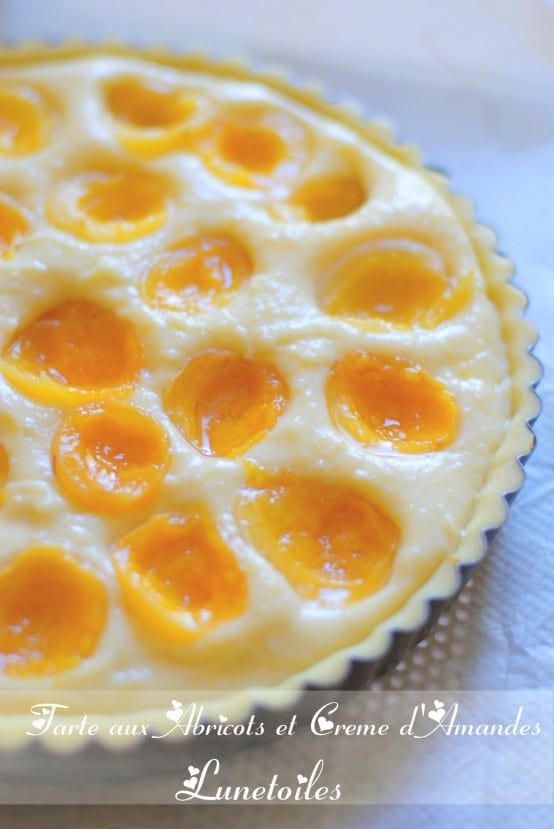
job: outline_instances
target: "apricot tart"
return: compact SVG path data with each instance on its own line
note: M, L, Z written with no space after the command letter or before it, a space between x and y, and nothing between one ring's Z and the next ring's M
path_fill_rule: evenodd
M205 58L70 47L5 51L0 66L0 689L236 689L340 683L353 659L377 662L387 657L395 630L417 632L428 618L430 600L446 602L484 552L484 532L504 522L507 495L522 485L521 458L531 451L537 367L528 351L535 333L521 317L523 296L507 282L512 266L494 252L494 236L474 222L467 202L451 195L443 177L422 167L416 151L394 144L387 130L273 75L256 75L239 63L215 64Z

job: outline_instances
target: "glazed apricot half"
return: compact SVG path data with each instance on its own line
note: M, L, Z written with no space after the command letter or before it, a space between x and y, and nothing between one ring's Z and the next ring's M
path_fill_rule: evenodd
M309 143L308 131L301 121L281 108L263 103L251 101L228 107L215 121L211 138L206 144L203 156L206 165L212 173L233 186L248 188L271 189L286 186L292 182L307 158Z
M69 177L61 182L56 193L46 203L46 216L51 224L88 242L124 244L157 231L165 222L167 213L168 187L163 179L148 171L128 168L115 169L111 168L81 172Z
M76 299L66 301L46 311L16 332L3 351L0 369L10 383L26 396L45 405L62 405L92 400L104 395L107 389L113 393L124 394L129 392L142 365L142 349L132 324L116 315L113 311L88 300Z
M203 233L177 241L157 260L149 270L143 285L143 295L151 306L165 310L195 312L226 301L252 276L253 266L249 253L242 244L224 233Z
M105 625L108 605L106 591L102 582L62 549L56 546L39 544L28 548L17 555L11 564L0 572L0 671L9 676L26 678L48 676L73 668L93 654Z
M391 357L367 353L353 353L336 362L329 375L327 386L327 402L332 421L359 442L369 446L386 446L403 453L420 453L437 451L445 448L455 439L459 426L459 411L455 399L445 386L426 371L409 360L396 356Z
M205 94L198 90L175 87L161 81L133 76L121 76L110 79L104 86L105 103L116 124L118 141L128 150L144 156L152 156L193 147L209 128L212 108Z
M36 152L42 148L46 142L53 126L53 109L52 105L43 92L33 86L24 84L7 85L0 90L0 155L16 156L30 154Z
M319 303L328 314L347 318L353 321L377 321L403 327L416 325L432 327L453 314L468 300L468 279L451 284L442 257L429 247L412 241L397 239L387 239L363 243L348 253L333 266L320 284Z
M3 444L0 442L0 508L3 502L4 496L3 490L7 480L9 471L9 459L8 454Z
M205 456L235 457L263 438L276 424L288 401L288 388L282 377L270 363L250 358L229 350L212 350L192 359L164 393L164 406L173 422L191 444Z
M156 515L120 539L114 554L114 562L122 593L124 605L129 615L148 632L161 641L178 644L191 642L218 625L231 620L245 611L248 593L247 579L230 549L223 542L210 518L198 511L185 515Z
M29 223L25 215L16 203L10 198L4 194L0 194L0 258L10 258L13 254L16 247L29 230Z
M311 222L324 222L346 217L360 208L365 202L367 198L367 190L361 178L353 173L348 174L331 174L318 176L307 181L296 190L291 200L291 204L300 210L303 218Z
M400 536L398 525L381 508L348 486L335 484L285 471L274 474L256 469L250 471L248 484L239 501L236 512L242 531L255 548L284 576L301 598L326 605L348 604L362 599L381 589L389 581Z
M65 494L90 510L115 515L122 515L145 507L152 502L158 492L169 463L170 455L169 439L162 426L135 406L124 402L113 401L94 403L71 410L64 415L54 437L52 448L52 463L58 481Z

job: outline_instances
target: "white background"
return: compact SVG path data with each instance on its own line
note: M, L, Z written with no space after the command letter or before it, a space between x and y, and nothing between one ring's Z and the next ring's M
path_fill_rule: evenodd
M141 43L160 42L180 50L201 43L221 54L241 52L291 66L299 75L323 79L334 94L361 99L369 115L384 115L396 124L400 136L423 147L427 162L449 170L455 189L475 199L480 220L497 229L500 247L517 263L516 282L531 296L529 314L542 335L537 352L548 373L540 388L544 411L537 425L538 448L528 467L528 479L507 524L469 588L423 647L419 647L383 684L393 688L486 689L552 688L553 684L553 593L554 387L548 371L554 366L554 4L545 0L309 0L173 0L0 0L0 39L116 37ZM195 829L260 826L281 827L309 823L314 829L367 827L487 827L501 823L504 829L552 827L552 810L547 807L286 807L151 807L22 809L4 808L0 813L0 826L96 827L101 824L158 828L194 824Z

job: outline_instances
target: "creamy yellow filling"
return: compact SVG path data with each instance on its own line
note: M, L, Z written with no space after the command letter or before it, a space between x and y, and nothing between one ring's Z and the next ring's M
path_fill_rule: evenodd
M0 688L47 682L57 688L232 687L277 682L363 637L398 610L456 550L510 413L510 383L498 317L473 246L451 206L426 177L382 151L354 129L258 83L166 67L138 59L97 56L6 69L0 108L0 496L0 590L13 597L4 606L3 626L29 625L30 637L0 634ZM55 603L29 601L46 571ZM15 199L6 185L14 164L22 186ZM75 611L75 627L63 615Z

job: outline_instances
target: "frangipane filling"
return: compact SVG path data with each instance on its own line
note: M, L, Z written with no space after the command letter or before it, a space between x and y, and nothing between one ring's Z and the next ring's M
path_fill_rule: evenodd
M275 683L367 635L410 597L454 549L499 440L498 422L510 411L504 350L498 318L466 231L432 184L345 121L258 82L123 58L99 56L0 70L0 131L0 288L6 304L0 315L0 531L4 539L0 569L0 686L51 678L62 688L89 675L96 687Z

